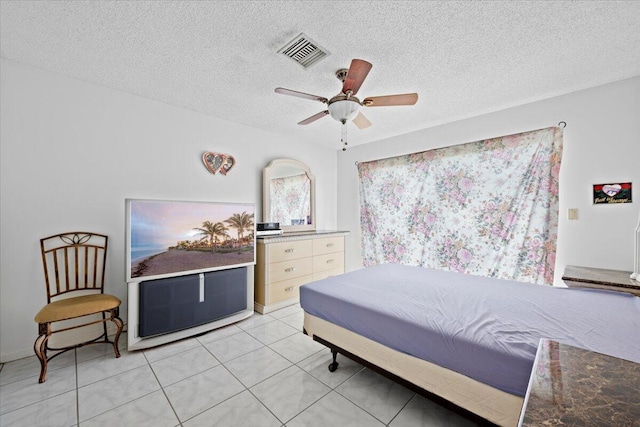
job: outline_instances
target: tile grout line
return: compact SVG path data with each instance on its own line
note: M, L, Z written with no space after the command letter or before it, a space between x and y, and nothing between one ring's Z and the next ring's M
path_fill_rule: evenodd
M142 353L144 358L147 363L149 368L154 376L161 390L173 412L177 420L178 420L179 426L183 426L182 422L175 409L171 401L167 395L165 390L158 378L146 355L143 351Z
M86 387L97 383L116 376L119 375L132 371L139 368L143 366L144 365L139 365L141 366L135 366L129 369L124 370L108 376L107 377L96 380L83 385L82 387ZM80 363L85 363L89 361L84 361L86 362L82 362ZM76 370L78 368L76 363ZM107 357L105 356L100 356L103 357Z
M381 423L386 426L398 415L408 402L412 400L416 393L414 392L412 397L403 406L401 410L396 413L388 423L386 423L370 412L337 390L338 385L334 391L351 403L362 410ZM364 367L360 370L350 378L353 378L357 374L368 368ZM342 386L346 381L341 384Z
M232 396L206 410L209 410L227 401L233 397L237 396L245 391L249 392L267 411L273 415L275 419L279 421L284 427L285 423L279 418L252 392L250 388L245 385L232 371L225 365L225 362L221 362L221 366L234 378L243 386L245 390ZM257 383L252 386L253 387L266 381L276 375L293 366L297 366L295 363L291 362L265 344L260 349L266 347L273 351L281 357L282 357L289 362L293 364L292 365L268 377ZM215 358L211 351L203 345L208 352ZM231 361L243 356L242 355L230 360ZM195 417L205 412L204 411L194 416ZM251 353L245 353L245 355ZM260 350L256 349L255 351Z
M249 388L235 375L229 369L225 364L238 358L246 355L252 352L245 353L234 358L226 362L220 361L206 346L206 345L197 340L198 344L213 357L219 362L219 364L206 370L192 375L167 386L170 386L187 379L203 373L207 371L215 368L219 366L223 367L223 368L245 389L225 399L195 415L183 421L186 422L198 416L207 411L212 409L238 395L245 391L247 391L255 397ZM145 354L145 358L158 382L173 411L182 427L182 422L178 416L175 410L162 385L156 375L155 372L151 366L151 364L148 360ZM256 397L260 404L266 408L270 413L272 413L279 422L281 420L271 412L268 407L265 406L261 400ZM256 385L276 375L283 371L280 371L263 380L256 384ZM252 351L256 351L268 346L262 343L262 347ZM194 347L186 351L192 350L198 346L194 346ZM183 352L175 353L177 354L185 353ZM292 363L292 367L296 365ZM227 338L223 337L219 339ZM243 330L242 332L247 332Z
M286 426L286 423L291 421L298 416L307 410L329 394L334 391L334 390L329 387L329 391L324 394L316 400L307 406L288 420L282 424Z
M143 398L159 390L154 390L127 402L122 403L106 411L96 414L82 421L84 422L96 418L118 408L122 407L130 403ZM115 374L94 382L82 386L86 387L101 381L107 380L121 374L145 367L142 365L125 371L123 371ZM76 373L77 404L78 422L77 426L80 426L79 411L79 377ZM101 357L106 357L107 355L96 357L79 363L83 363L100 358ZM143 355L148 365L155 377L155 374L144 354ZM78 373L77 355L76 357L76 372ZM161 386L156 378L160 387ZM77 349L73 350L77 352Z
M288 359L279 353L274 349L270 348L270 344L265 346L269 348L276 353L292 364L291 366L251 386L254 387L272 378L285 370L295 366L297 368L302 372L310 376L321 384L325 386L330 390L327 392L290 418L284 422L272 412L260 398L253 393L251 389L247 388L247 389L258 401L263 406L273 414L276 419L282 422L282 425L286 425L286 423L291 421L336 389L333 386L333 388L301 367L297 364L307 359L316 355L326 349L323 348L304 358L300 361L296 363ZM337 387L353 377L358 371L336 386ZM290 335L273 343L274 344L290 337ZM301 333L301 331L297 331L296 333Z
M391 425L398 417L416 397L415 393L402 406L395 414L387 424L337 390L341 386L366 368L362 367L341 381L333 387L325 383L319 378L311 372L303 368L299 365L304 361L326 351L324 347L305 357L301 360L297 362L292 361L271 347L273 345L290 338L296 334L301 333L295 326L283 321L282 318L276 318L272 316L272 320L248 329L239 328L235 333L215 339L205 344L199 341L200 336L193 337L196 344L192 347L154 361L154 363L195 349L202 346L224 369L233 378L242 386L242 390L235 394L196 414L183 422L178 416L173 404L166 393L165 388L160 382L152 365L145 352L142 350L144 360L154 376L167 402L170 406L178 423L174 425L184 426L182 424L242 394L245 390L249 392L253 399L257 400L261 408L266 409L274 418L282 426L291 421L302 414L334 391L340 396L376 420L387 426ZM307 374L321 384L327 386L328 390L319 397L292 416L285 422L275 415L264 402L255 395L253 391L242 382L227 366L227 364L254 351L257 351L265 347L288 362L289 366L275 373L255 384L250 387L254 387L273 378L273 377L294 366L302 372ZM229 361L223 362L218 359L206 345L210 344L218 340L243 332L255 339L248 331L271 323L276 320L280 321L280 325L286 325L295 329L295 334L289 335L281 338L269 344L256 340L263 345L259 348L235 357ZM78 364L83 363L106 356L106 355L95 357L85 361L79 362L79 355L76 348L74 351L74 367L76 376L75 380L76 396L76 419L79 427L80 424L79 379L79 368ZM0 372L5 373L6 371L4 364L0 364ZM137 367L120 372L114 375L119 375L137 368ZM153 391L137 398L132 401L134 401L155 392ZM202 373L201 372L186 378L189 378ZM94 382L82 386L94 384Z
M85 422L89 420L96 418L109 412L146 397L162 389L162 387L158 380L155 376L155 372L153 370L149 364L149 366L151 371L159 385L160 389L151 391L134 399L120 404L108 410L95 415L87 419L83 421ZM141 366L113 375L104 379L99 381L106 380L113 377L121 374L122 373L137 369L144 367L142 364ZM176 418L179 420L176 414ZM95 383L90 384L96 384ZM171 404L168 398L170 404Z
M391 419L386 425L388 426L392 425L391 424L407 406L416 398L417 394L415 391L413 395L401 408Z
M261 399L256 396L250 389L247 389L250 393L280 421L285 425L307 410L332 392L336 391L335 392L356 406L375 419L379 421L384 425L387 426L387 425L372 414L349 399L338 391L336 389L347 381L352 378L364 368L364 367L359 370L338 384L334 387L328 386L330 385L324 383L320 378L318 378L298 365L302 361L295 363L290 361L293 365L299 369L304 373L309 375L317 381L326 386L329 390L320 397L304 408L289 419L285 421L283 421L279 418L263 403ZM316 355L322 351L327 349L322 349L302 360L305 360ZM274 374L274 375L256 384L257 385L268 380L278 374ZM395 418L398 414L396 414L390 422ZM410 402L413 399L409 399Z
M80 426L80 382L78 364L78 353L77 355L78 348L74 348L74 362L76 373L76 412L77 422L76 426ZM92 417L82 421L83 422L96 418L109 412L116 409L154 393L159 390L155 390L144 395L138 397L128 402L123 403L108 410L92 416ZM141 365L112 375L102 379L84 385L81 387L87 387L98 382L103 381L121 374L135 370L143 367L145 365ZM111 354L105 354L100 356L90 358L79 363L86 363L109 356ZM118 345L119 350L130 352L125 348L121 348ZM143 355L147 364L149 363L144 354ZM151 368L150 364L148 368ZM153 369L151 369L151 370L153 374Z
M37 372L35 372L31 375L27 374L26 376L19 376L15 379L8 382L0 385L0 387L5 387L18 382L26 380L30 378L35 378L36 380L39 378L40 370L40 365L37 357L34 355L28 357L16 360L17 361L33 357L37 363ZM72 367L74 363L69 363L68 365L64 365L59 367L55 366L49 366L48 364L47 370L47 374L59 370ZM5 365L12 362L5 362L4 365ZM10 372L5 374L6 375L10 375Z
M268 412L272 414L276 420L277 420L282 424L280 425L284 425L286 424L279 419L273 412L261 401L251 390L247 388L246 390L258 401L260 405L265 408Z
M207 411L212 409L237 396L245 391L249 392L263 407L265 407L279 422L280 420L269 408L265 406L263 402L255 396L251 390L225 365L226 362L220 361L220 365L245 389L229 397L207 409L193 416L189 420L194 418L202 414ZM205 345L201 344L216 360L218 360ZM249 352L230 360L231 361L250 353ZM252 351L256 351L262 348L266 347L266 345L262 345L264 346Z
M237 396L245 391L247 391L251 393L249 389L225 366L225 364L216 357L211 352L205 345L199 342L199 339L198 341L203 348L213 357L221 363L217 365L222 367L245 389L223 400L199 413L194 415L186 420L184 421L186 422L194 418L199 416L205 412L210 410L227 401ZM212 369L216 367L213 367L209 369ZM181 420L178 417L179 421ZM167 396L167 400L169 400L168 398ZM196 373L194 376L197 375ZM222 337L225 338L227 337ZM240 357L242 356L237 356ZM236 358L232 359L233 360Z

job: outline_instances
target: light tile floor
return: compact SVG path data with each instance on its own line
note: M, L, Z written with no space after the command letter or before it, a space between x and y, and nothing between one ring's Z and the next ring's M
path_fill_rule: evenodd
M249 426L253 427L352 426L471 426L475 424L342 356L338 370L332 373L326 369L332 358L329 350L302 334L303 313L297 304L266 315L257 314L239 323L198 336L143 351L126 352L126 334L119 339L123 357L116 359L108 345L87 346L67 353L51 361L46 382L38 385L39 363L35 356L4 364L0 369L0 423L1 427L18 426L136 426L170 427Z

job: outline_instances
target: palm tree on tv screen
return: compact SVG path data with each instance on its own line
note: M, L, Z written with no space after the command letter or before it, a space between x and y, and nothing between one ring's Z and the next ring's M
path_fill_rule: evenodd
M209 240L209 244L211 247L212 254L217 246L218 236L224 235L228 229L223 223L219 222L213 223L210 221L204 221L202 227L193 229L197 231L203 236L199 241L204 241Z
M237 230L238 238L241 247L243 247L244 232L253 228L254 222L253 223L254 214L248 214L246 211L241 214L234 214L228 219L224 221L229 224L229 226Z

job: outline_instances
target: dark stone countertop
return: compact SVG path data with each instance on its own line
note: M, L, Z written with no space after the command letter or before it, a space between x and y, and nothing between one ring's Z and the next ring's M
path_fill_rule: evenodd
M578 348L543 338L540 344L533 368L519 426L599 426L636 427L640 426L640 364L607 355Z
M640 295L640 282L630 278L632 272L586 267L566 266L562 279L569 287L578 287L593 288L613 290Z

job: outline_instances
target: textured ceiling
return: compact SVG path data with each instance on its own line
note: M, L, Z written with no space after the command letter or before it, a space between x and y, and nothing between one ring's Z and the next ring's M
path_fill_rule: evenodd
M353 146L459 119L640 75L640 1L509 2L327 1L132 1L1 1L0 6L0 48L2 57L90 82L302 140L340 148L340 124L329 117L303 127L295 123L327 108L319 102L274 94L274 88L280 86L329 98L338 93L342 84L333 76L336 69L348 67L352 58L363 58L374 65L359 94L359 98L417 91L420 97L416 106L362 108L373 126L361 131L350 125L349 142ZM325 59L307 70L276 51L301 31L332 53Z

